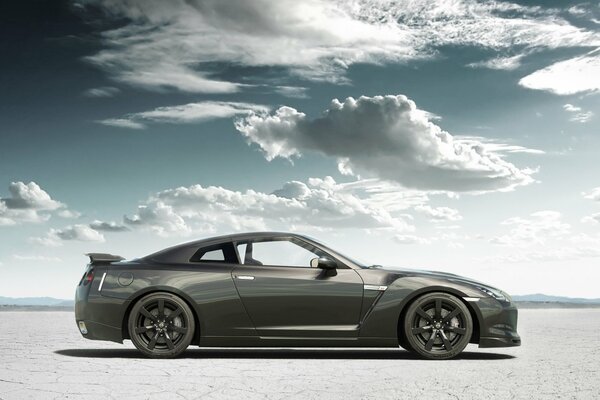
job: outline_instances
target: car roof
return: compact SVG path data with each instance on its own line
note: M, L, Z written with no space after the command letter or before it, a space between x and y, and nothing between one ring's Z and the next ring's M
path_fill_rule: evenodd
M313 239L301 234L286 232L265 231L263 232L248 232L217 236L191 241L175 245L143 257L144 260L167 261L174 261L188 259L196 249L225 242L233 242L254 239L284 237L297 237L314 241Z
M260 231L256 232L247 232L216 236L197 240L184 243L177 246L200 245L211 243L217 243L229 241L239 241L251 239L255 238L270 237L288 237L293 236L297 237L308 238L307 236L300 234L288 232L266 231Z

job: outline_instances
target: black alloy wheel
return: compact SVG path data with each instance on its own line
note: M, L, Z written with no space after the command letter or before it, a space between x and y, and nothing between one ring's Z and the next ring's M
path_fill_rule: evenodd
M153 293L142 298L134 305L129 315L128 326L130 337L133 343L144 355L154 358L171 358L179 356L188 347L192 340L195 328L194 318L191 309L181 298L168 293Z
M461 353L469 342L473 331L473 323L471 315L467 307L458 297L442 292L436 292L423 295L415 300L408 308L404 322L404 343L408 345L409 349L428 359L450 359Z

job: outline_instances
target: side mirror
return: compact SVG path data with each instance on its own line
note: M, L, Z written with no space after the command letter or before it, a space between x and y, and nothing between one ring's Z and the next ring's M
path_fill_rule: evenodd
M313 268L320 268L326 270L335 270L337 267L337 263L334 261L330 259L325 257L320 257L322 258L315 258L310 261L310 266Z

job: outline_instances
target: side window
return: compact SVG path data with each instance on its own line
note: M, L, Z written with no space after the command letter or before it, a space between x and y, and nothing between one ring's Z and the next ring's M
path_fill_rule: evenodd
M310 268L310 260L321 256L320 252L316 249L310 250L291 241L285 240L276 240L272 241L265 241L240 244L237 247L240 257L245 265L285 266L300 267Z
M245 259L247 247L248 245L245 243L241 244L239 244L237 245L237 249L241 264L245 264Z
M236 254L232 243L224 243L220 244L201 248L194 254L190 260L190 262L232 263L236 263L238 262Z
M216 249L218 250L213 250L202 253L204 254L200 257L199 261L225 261L225 257L222 249Z

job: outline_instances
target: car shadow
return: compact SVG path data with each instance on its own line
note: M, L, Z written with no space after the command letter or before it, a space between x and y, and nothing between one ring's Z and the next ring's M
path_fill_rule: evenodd
M333 349L253 349L212 349L202 348L200 349L189 349L178 358L195 359L333 359L354 359L377 360L393 359L404 360L420 360L418 356L408 351L392 349L381 350ZM64 349L53 352L62 356L88 358L145 358L137 349ZM453 360L493 360L514 359L514 355L482 352L463 352Z

